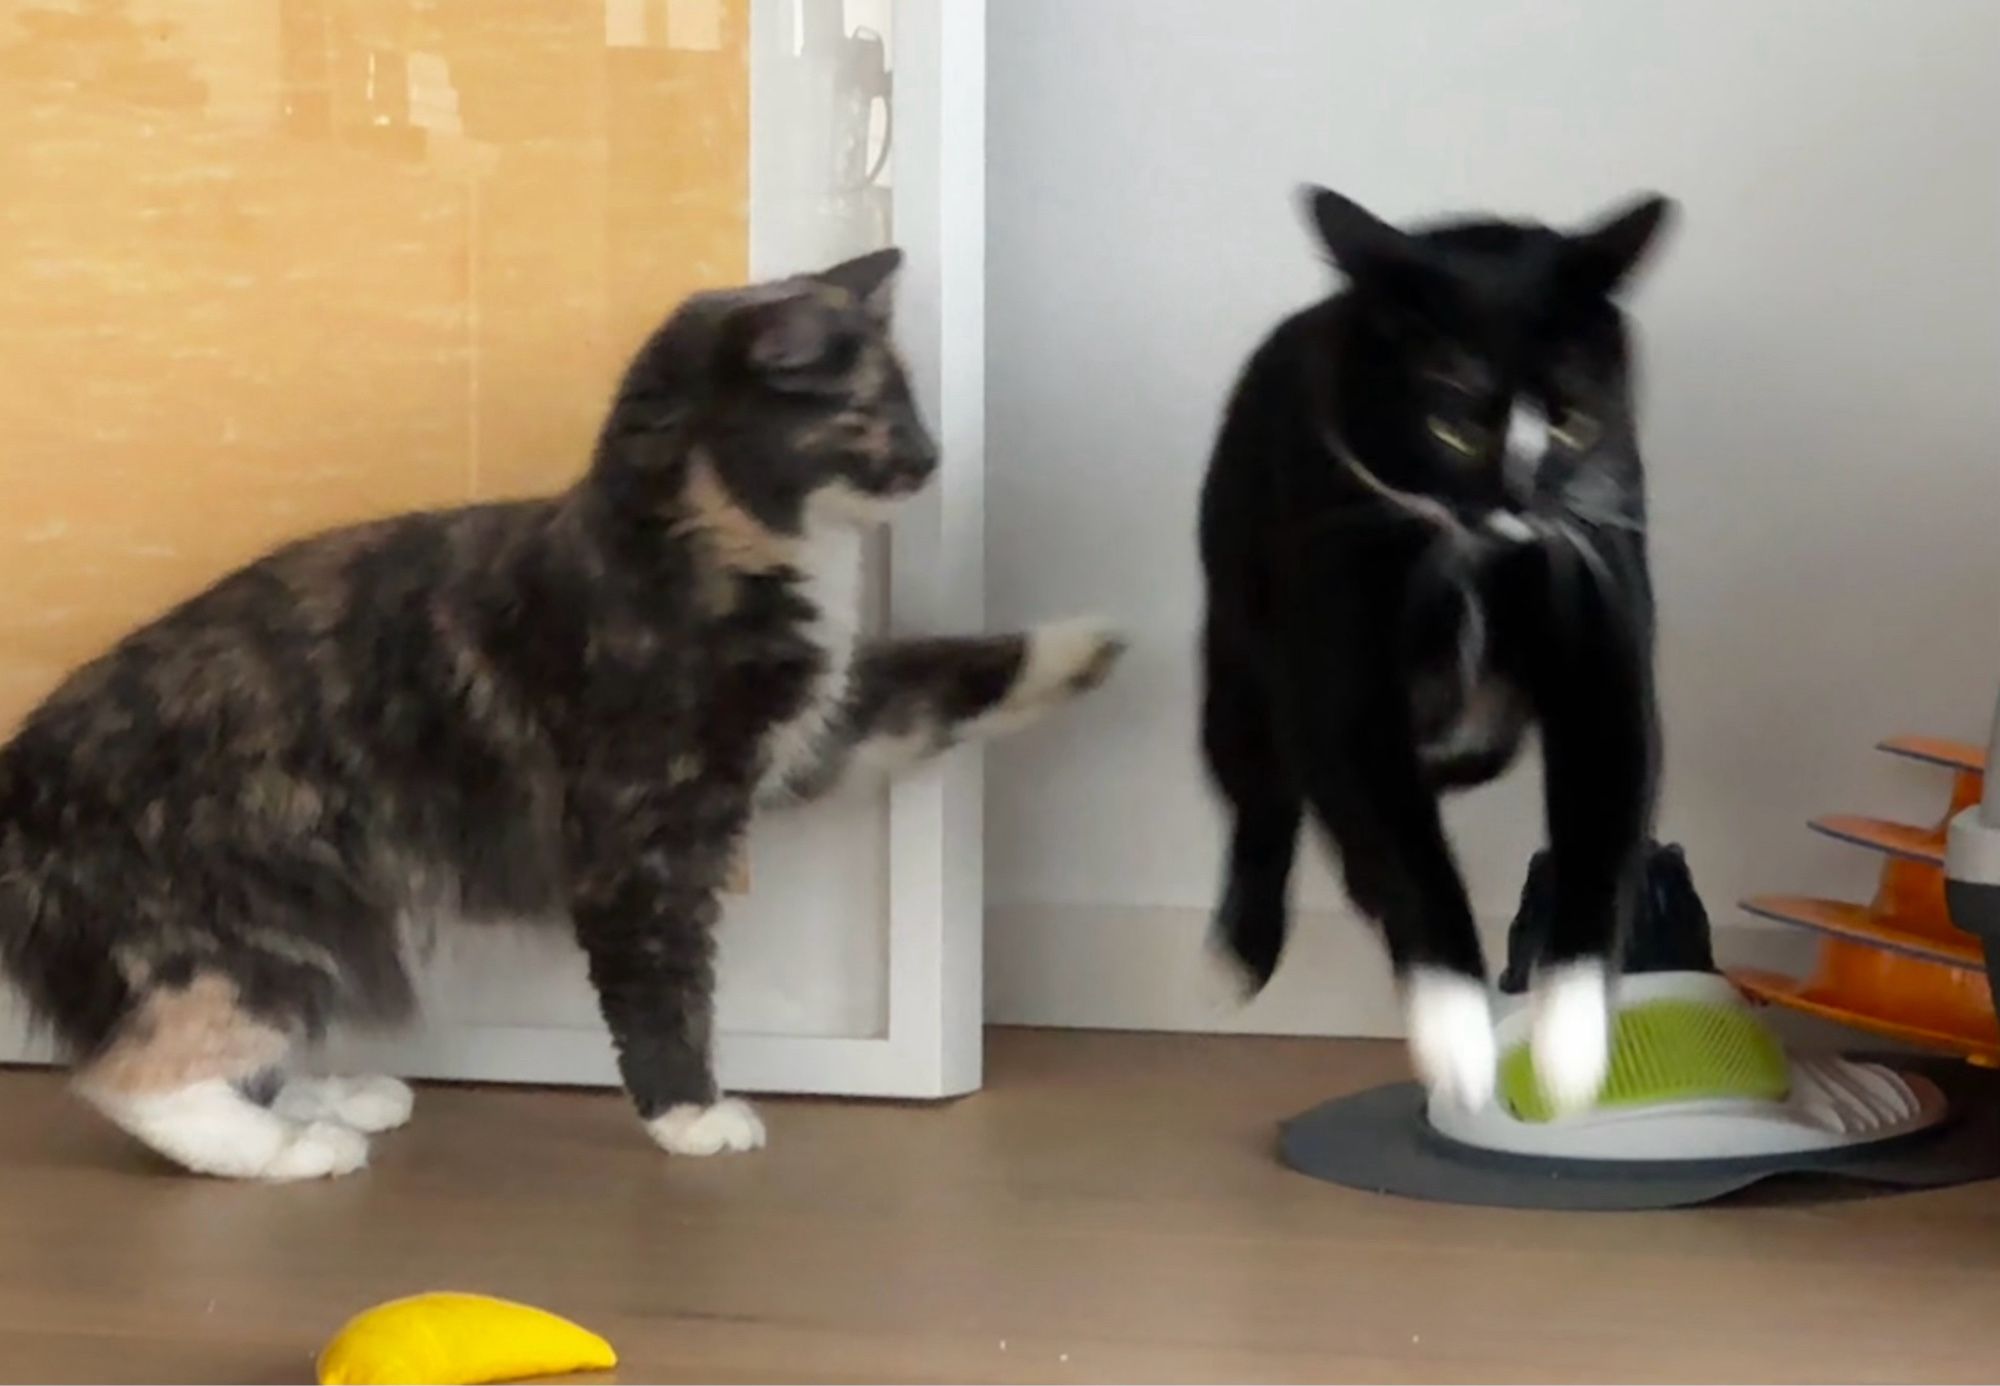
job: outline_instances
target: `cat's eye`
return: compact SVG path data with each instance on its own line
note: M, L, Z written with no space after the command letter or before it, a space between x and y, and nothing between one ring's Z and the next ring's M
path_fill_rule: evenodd
M1439 442L1452 451L1464 457L1475 457L1481 452L1480 440L1475 430L1454 424L1442 418L1434 416L1427 420L1428 432Z
M1587 451L1601 438L1601 429L1596 420L1587 414L1572 410L1565 414L1560 423L1551 428L1550 435L1553 440L1566 450L1579 453Z

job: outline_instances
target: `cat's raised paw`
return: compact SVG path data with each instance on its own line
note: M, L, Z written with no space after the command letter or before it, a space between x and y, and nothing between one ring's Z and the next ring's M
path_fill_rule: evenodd
M1495 1088L1498 1056L1489 998L1483 980L1438 968L1414 968L1404 980L1404 1002L1408 1043L1413 1066L1426 1089L1470 1110L1490 1103Z
M1126 648L1126 642L1107 625L1089 617L1046 623L1022 632L1019 661L1009 686L987 709L957 727L953 739L989 738L1011 734L1032 724L1051 711L1103 683Z
M655 1142L674 1155L703 1156L760 1149L766 1142L765 1127L751 1105L741 1099L725 1097L710 1105L678 1104L645 1124Z
M1563 964L1536 975L1532 989L1531 1051L1538 1084L1550 1107L1559 1114L1583 1110L1595 1103L1608 1073L1610 1050L1610 999L1607 967L1593 959Z
M1051 701L1089 691L1104 683L1128 645L1109 625L1094 618L1074 618L1042 625L1030 631L1022 671L1010 701L1030 703Z

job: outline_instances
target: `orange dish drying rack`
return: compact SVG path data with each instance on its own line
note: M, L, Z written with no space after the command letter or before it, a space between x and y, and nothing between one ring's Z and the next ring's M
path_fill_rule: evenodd
M1817 932L1821 937L1815 971L1803 980L1754 969L1730 969L1729 978L1752 998L1898 1040L1956 1053L1981 1066L2000 1067L2000 1035L1979 940L1952 925L1945 900L1943 871L1946 825L1953 814L1980 801L1986 764L1983 749L1954 741L1908 736L1884 741L1879 749L1952 772L1951 804L1944 821L1926 828L1860 816L1834 815L1813 820L1813 830L1884 856L1877 893L1869 905L1797 896L1760 896L1741 902L1750 913Z

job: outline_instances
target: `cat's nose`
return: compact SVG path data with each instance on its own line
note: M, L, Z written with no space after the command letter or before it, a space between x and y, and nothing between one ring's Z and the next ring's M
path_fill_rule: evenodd
M919 489L929 481L939 466L939 455L935 446L925 443L909 447L899 452L892 466L891 481L898 492L910 492Z

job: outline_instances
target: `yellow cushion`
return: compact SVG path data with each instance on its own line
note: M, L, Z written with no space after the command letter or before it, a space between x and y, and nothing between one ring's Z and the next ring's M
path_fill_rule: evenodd
M439 1292L399 1299L370 1308L349 1321L320 1354L317 1377L322 1386L383 1386L406 1383L458 1386L612 1368L618 1359L608 1341L563 1318L532 1307L482 1295Z

